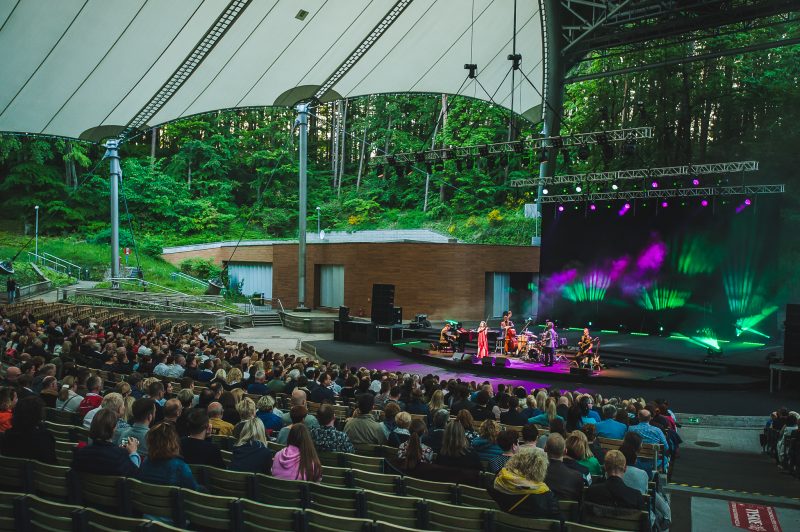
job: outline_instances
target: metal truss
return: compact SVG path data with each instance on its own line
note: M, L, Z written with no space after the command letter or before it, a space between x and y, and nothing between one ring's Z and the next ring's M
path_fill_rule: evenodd
M431 163L441 162L458 158L479 157L509 153L521 153L527 150L533 150L551 147L557 148L633 140L652 138L653 134L651 127L641 127L576 134L566 136L530 138L524 140L487 144L444 148L417 152L407 152L376 156L372 157L369 164L373 166L384 164Z
M556 176L548 178L517 179L510 182L511 187L537 187L541 185L552 185L578 183L585 183L665 177L730 173L758 170L760 164L756 161L741 161L735 162L712 163L697 165L682 165L678 166L597 172Z
M539 204L550 203L569 203L593 201L605 201L684 197L700 197L707 198L723 196L742 195L776 194L785 192L785 184L769 184L767 185L752 185L717 187L698 187L674 189L652 189L633 191L626 191L604 192L580 194L576 193L557 195L544 195L536 200Z
M120 133L119 138L125 139L147 123L151 118L155 116L193 73L246 8L252 0L231 0L209 29L170 77L131 120L127 124L125 129Z
M363 40L358 46L342 63L330 77L324 82L321 85L314 95L314 99L321 100L325 95L369 50L389 28L403 12L412 2L412 0L398 0L394 5Z

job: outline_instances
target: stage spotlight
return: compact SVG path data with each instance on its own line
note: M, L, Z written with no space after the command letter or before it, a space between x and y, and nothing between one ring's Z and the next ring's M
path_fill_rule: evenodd
M751 199L748 198L744 200L744 204L747 206L750 206L752 203Z
M549 190L547 188L543 188L542 190L542 194L545 195L549 194Z
M704 199L702 200L701 201L701 206L703 207L707 207L709 204L708 200Z
M590 151L588 146L586 144L582 144L578 147L577 154L578 158L582 160L584 160L588 159L590 155Z
M700 184L700 180L696 178L695 177L692 181L692 185L695 186L699 186Z
M612 183L611 188L613 191L617 191L619 187L617 183Z
M597 208L595 204L590 204L589 209L592 211L596 211L596 207Z
M659 187L659 185L658 181L653 180L651 184L651 187L655 189Z
M635 139L627 139L623 146L623 151L624 155L629 156L634 155L636 150L636 143Z
M625 215L631 208L631 207L630 203L625 203L622 207L618 212L618 214L620 217Z
M577 193L581 193L582 191L582 187L580 185L576 185L575 190Z
M489 151L488 146L484 144L485 145L482 145L478 146L478 153L481 157L485 157L488 156Z
M668 206L668 202L666 201L662 201L661 203L661 207L663 208L667 208Z
M561 212L565 211L564 210L564 206L563 205L559 205L558 207L558 211Z
M560 152L562 153L563 161L564 166L568 168L571 164L571 156L569 151L565 148Z

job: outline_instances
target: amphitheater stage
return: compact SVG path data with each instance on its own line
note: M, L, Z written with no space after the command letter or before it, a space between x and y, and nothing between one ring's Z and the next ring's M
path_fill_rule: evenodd
M321 356L339 363L379 364L382 369L400 369L405 363L414 362L447 370L448 376L461 376L490 377L519 380L528 384L532 382L567 382L600 385L646 386L655 385L661 388L687 389L694 388L726 390L764 387L768 379L768 359L780 353L780 346L737 340L717 340L721 351L709 352L708 347L691 338L679 335L667 336L653 336L600 332L600 356L605 369L588 373L571 373L568 361L571 357L568 348L564 350L565 358L551 367L546 367L542 364L494 354L481 362L470 356L477 352L476 344L467 342L465 352L471 360L454 360L453 353L440 353L434 346L439 331L435 329L409 329L395 326L389 335L387 330L378 331L378 337L388 341L367 346L340 342L313 342ZM567 345L576 345L580 331L562 331L561 338L566 338ZM404 371L421 371L408 368ZM367 353L375 353L375 358Z

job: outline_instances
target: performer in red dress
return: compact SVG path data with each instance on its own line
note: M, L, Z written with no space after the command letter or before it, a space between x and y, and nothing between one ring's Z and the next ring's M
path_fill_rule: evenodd
M488 340L487 335L488 327L485 321L481 321L478 330L478 347L477 358L482 358L488 356L489 352L488 347Z

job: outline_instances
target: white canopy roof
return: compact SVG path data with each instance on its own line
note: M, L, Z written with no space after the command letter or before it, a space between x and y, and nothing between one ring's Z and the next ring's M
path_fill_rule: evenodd
M462 94L511 107L511 64L514 0L474 0L453 0L0 0L0 131L54 135L92 140L150 127L195 114L228 108L287 105L315 96L322 101L372 94L409 92ZM542 64L542 25L536 0L517 1L517 50L522 56L521 70L537 88L516 72L513 110L536 120L541 110ZM478 80L467 79L466 63L478 64Z

